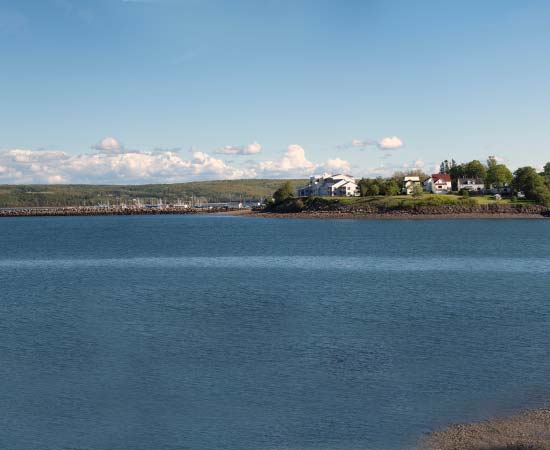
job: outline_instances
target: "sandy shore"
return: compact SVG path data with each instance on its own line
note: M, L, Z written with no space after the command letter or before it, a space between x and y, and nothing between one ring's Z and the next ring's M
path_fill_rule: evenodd
M455 425L443 430L431 434L421 443L419 448L423 450L550 450L550 409L541 409L525 412L514 417L490 420L478 423L462 425Z

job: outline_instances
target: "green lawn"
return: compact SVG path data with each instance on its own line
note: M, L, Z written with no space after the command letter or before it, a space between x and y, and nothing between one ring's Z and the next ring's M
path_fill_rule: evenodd
M453 194L433 194L425 193L418 197L414 197L410 195L358 197L330 198L323 198L322 201L333 202L338 202L342 204L358 206L365 205L389 208L403 207L426 206L465 205L488 204L533 204L532 201L526 200L516 201L512 202L511 198L507 197L497 201L492 195L486 195L465 197Z

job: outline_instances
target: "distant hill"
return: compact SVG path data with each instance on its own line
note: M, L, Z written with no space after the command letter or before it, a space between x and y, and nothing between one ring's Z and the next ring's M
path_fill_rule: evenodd
M135 199L144 203L161 201L169 203L187 202L193 199L199 199L203 202L250 201L257 201L270 195L286 181L290 181L295 186L303 184L308 180L298 179L248 179L244 180L226 180L194 182L170 184L128 185L0 185L0 207L45 206L91 206L102 204L132 203Z

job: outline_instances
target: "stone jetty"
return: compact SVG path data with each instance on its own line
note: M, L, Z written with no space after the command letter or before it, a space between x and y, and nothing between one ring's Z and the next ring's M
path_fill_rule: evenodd
M11 208L0 208L0 217L19 217L42 216L95 216L118 215L148 215L183 214L194 214L217 213L228 212L227 208L192 208L173 206L169 206L160 208L152 207L121 207L115 206L113 207L33 207Z

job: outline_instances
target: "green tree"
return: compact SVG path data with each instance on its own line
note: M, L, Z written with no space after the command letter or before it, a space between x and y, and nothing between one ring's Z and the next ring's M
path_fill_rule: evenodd
M424 191L421 185L419 184L415 184L412 189L412 193L413 197L421 197Z
M467 177L485 179L487 174L487 170L485 166L478 160L473 160L463 166L463 177Z
M541 189L546 189L543 177L540 176L534 168L528 166L517 169L514 173L513 188L517 191L521 191L525 194L526 198L535 200L541 192Z
M366 178L362 178L358 183L360 190L361 196L375 196L379 195L383 187L384 181L382 178L372 179Z
M453 192L458 190L458 179L464 177L464 169L465 165L463 164L456 164L456 162L450 170L449 173L451 177L452 188Z
M498 164L497 157L495 156L489 156L487 160L487 167L490 168L497 165Z
M545 164L543 171L543 175L546 177L550 177L550 162L549 162Z
M370 196L375 196L379 195L380 191L379 185L377 183L373 183L368 187L367 191L367 195Z
M275 203L278 204L282 203L286 200L294 197L294 189L292 185L289 181L287 181L278 189L274 192L273 197Z
M550 190L547 186L543 186L545 187L538 188L536 192L535 201L540 204L546 206L544 207L550 208Z
M503 164L496 164L490 163L486 173L485 183L487 187L493 187L499 189L501 189L512 182L513 176L509 169ZM487 160L491 162L491 159Z
M389 179L384 182L384 190L383 195L390 196L398 195L400 192L400 187L396 181L392 178Z

